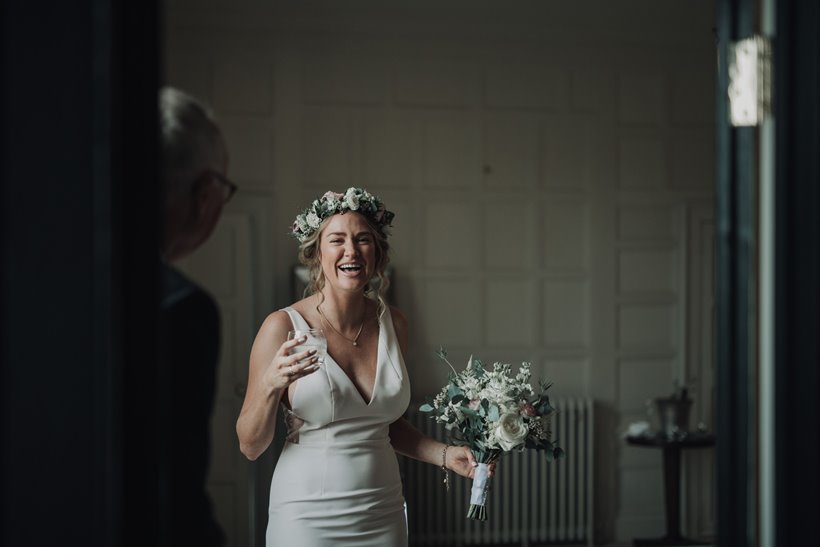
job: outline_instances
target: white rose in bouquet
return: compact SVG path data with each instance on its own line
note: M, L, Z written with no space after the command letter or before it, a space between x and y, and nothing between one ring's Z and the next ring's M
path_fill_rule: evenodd
M506 451L511 450L524 442L528 433L528 429L522 417L518 414L511 413L507 413L501 416L496 429L496 437L501 448Z

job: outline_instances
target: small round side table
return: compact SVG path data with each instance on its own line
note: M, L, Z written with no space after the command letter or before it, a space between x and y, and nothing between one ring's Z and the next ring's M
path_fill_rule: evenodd
M668 438L661 434L634 436L626 436L627 444L640 447L661 448L663 455L665 503L666 533L664 537L656 539L633 539L633 547L706 545L708 544L682 536L680 529L680 493L681 453L683 449L706 448L714 446L715 442L715 435L710 433L699 433L690 433L678 438Z

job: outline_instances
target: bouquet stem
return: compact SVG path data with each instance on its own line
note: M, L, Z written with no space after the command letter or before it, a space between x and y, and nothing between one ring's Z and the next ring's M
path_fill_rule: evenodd
M476 468L471 491L471 501L467 515L467 518L482 521L487 521L486 498L489 484L488 471L488 464L480 462Z

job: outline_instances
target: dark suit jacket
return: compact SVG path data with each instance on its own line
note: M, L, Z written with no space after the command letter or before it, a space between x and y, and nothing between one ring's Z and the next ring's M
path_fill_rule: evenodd
M211 502L205 488L210 458L210 422L214 404L220 345L220 320L217 305L211 296L171 266L161 264L160 355L163 362L161 396L162 445L160 457L160 533L163 545L195 545L199 547L224 545L224 534L214 518Z

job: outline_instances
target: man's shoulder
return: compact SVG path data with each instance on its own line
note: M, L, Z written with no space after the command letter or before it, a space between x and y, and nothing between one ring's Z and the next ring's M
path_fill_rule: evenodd
M162 264L161 269L160 290L161 288L161 308L165 310L173 308L182 304L190 304L197 303L201 306L211 307L216 308L216 304L210 294L180 271L166 264Z

